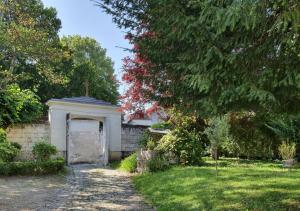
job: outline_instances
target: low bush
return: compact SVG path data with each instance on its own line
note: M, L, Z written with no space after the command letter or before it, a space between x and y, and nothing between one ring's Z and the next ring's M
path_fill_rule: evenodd
M149 131L145 131L139 138L138 142L140 147L143 148L145 148L147 145L148 140L150 140L150 135Z
M57 152L57 151L56 147L48 143L44 142L38 142L40 143L36 143L33 147L32 152L36 160L40 161L44 161L49 160L51 156L56 154Z
M282 142L282 143L279 147L279 153L281 157L283 160L287 160L295 158L296 154L296 144L294 143Z
M0 175L3 176L24 175L38 175L55 174L64 171L65 167L65 160L60 158L60 159L51 160L43 161L36 161L16 162L6 162L0 163Z
M153 141L155 140L150 139L147 143L146 147L148 151L149 150L154 150L157 145L157 142Z
M3 128L0 128L0 143L6 142L7 139L6 132Z
M172 133L167 134L161 138L157 147L155 148L162 154L167 154L172 153L177 159L180 163L180 164L187 165L198 165L202 164L202 158L204 150L203 141L202 143L202 138L199 134L195 132L191 132L183 129L176 129L171 132Z
M22 148L22 147L19 143L15 142L11 142L11 145L19 150L23 149Z
M16 156L17 156L20 151L21 150L15 147L11 143L7 142L2 142L4 143L0 143L0 162L12 162Z
M157 133L150 133L149 131L145 131L141 137L139 139L139 146L143 149L153 150L158 144L159 140L162 138L163 134Z
M121 161L119 169L129 172L131 172L131 173L136 171L137 165L137 155L138 154L134 153L132 154L124 159L124 160Z
M148 167L150 172L154 172L161 171L165 170L169 168L169 162L162 156L159 156L155 157L149 160L147 164Z

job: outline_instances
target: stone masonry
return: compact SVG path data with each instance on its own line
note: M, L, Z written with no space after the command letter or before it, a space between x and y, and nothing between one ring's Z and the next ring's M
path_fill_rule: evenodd
M147 128L148 127L142 126L136 126L125 124L123 124L122 127L122 131L121 138L122 146L121 148L123 153L127 154L136 150L137 150L138 146L139 140L141 136Z
M19 143L22 147L21 154L20 152L19 159L26 159L31 158L31 153L30 153L34 144L38 142L43 141L50 142L50 127L48 123L42 123L40 124L24 124L14 125L10 127L6 130L7 134L7 140L11 142L15 142Z

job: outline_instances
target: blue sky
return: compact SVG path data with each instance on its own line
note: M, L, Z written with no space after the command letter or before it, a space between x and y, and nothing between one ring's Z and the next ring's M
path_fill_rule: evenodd
M124 32L115 25L112 21L112 17L104 12L103 12L101 8L94 5L94 3L89 0L42 0L45 6L48 7L53 6L58 12L58 16L62 22L62 28L60 32L60 36L67 35L73 35L78 34L78 35L91 37L97 40L103 48L107 49L107 55L113 59L114 63L115 71L117 75L119 80L121 75L122 59L126 56L130 54L119 47L125 48L129 48L130 46L124 38ZM124 90L124 86L121 86L119 90L122 94Z

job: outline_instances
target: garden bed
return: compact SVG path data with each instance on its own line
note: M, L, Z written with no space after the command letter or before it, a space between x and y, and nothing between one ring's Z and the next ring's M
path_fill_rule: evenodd
M214 165L213 161L206 161L206 165L201 167L174 167L163 172L145 174L133 177L133 180L136 187L144 196L156 206L158 210L300 210L300 169L292 169L290 172L286 169L282 169L282 162L267 162L232 159L224 159L220 161L218 177L216 177Z

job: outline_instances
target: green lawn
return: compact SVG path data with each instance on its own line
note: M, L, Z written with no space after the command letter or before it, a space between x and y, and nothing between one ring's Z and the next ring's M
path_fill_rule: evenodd
M160 210L273 210L300 210L300 169L293 169L290 173L287 169L282 169L280 163L276 163L230 159L222 159L220 165L221 165L218 177L217 178L211 161L207 161L207 165L200 167L175 167L163 172L135 176L133 180L136 187L142 194Z

